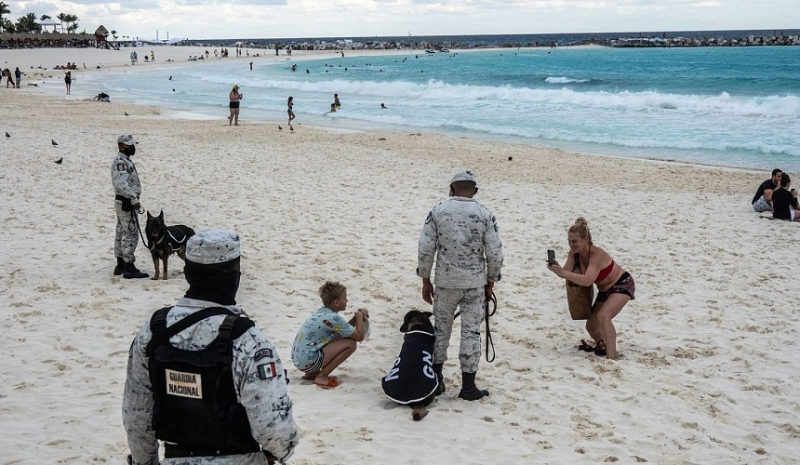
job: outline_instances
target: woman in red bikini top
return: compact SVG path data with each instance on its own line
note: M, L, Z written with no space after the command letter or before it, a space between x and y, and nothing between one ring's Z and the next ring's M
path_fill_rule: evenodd
M612 321L629 301L635 298L635 284L631 275L614 262L608 253L593 244L586 220L580 216L568 232L570 254L563 268L557 263L547 267L558 276L581 286L597 285L598 293L592 308L592 312L586 324L587 331L597 344L593 347L583 340L578 348L587 351L593 351L599 355L605 355L610 359L616 359L616 331Z

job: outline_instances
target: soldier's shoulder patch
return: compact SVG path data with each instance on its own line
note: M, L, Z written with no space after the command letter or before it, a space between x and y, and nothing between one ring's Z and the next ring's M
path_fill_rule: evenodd
M258 362L260 360L268 357L271 358L273 357L273 350L269 349L264 348L266 349L261 349L257 351L254 355L254 361Z
M427 224L431 222L433 218L433 211L430 211L427 216L425 222L425 224Z
M258 365L257 367L259 379L265 380L273 378L277 375L275 365L275 363L268 363L266 364Z
M127 171L127 166L126 164L122 162L118 162L116 165L117 170L120 171Z

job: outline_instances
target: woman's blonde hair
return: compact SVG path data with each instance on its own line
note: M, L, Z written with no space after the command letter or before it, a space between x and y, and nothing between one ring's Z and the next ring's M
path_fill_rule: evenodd
M582 217L578 217L575 221L574 225L569 228L568 233L574 233L579 237L588 241L589 245L593 245L590 231L589 230L587 221Z
M338 298L342 296L346 290L346 287L337 282L326 281L319 289L319 294L321 298L323 304L328 307Z

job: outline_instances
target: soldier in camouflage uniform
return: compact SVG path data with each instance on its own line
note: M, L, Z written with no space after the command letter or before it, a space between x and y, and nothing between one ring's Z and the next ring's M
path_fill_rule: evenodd
M114 246L114 251L117 261L113 274L127 279L136 278L145 278L149 275L138 270L135 266L135 252L139 239L136 214L141 207L139 201L141 193L141 187L135 165L130 159L135 153L134 141L132 135L122 135L118 137L119 152L111 165L111 175L115 193L115 208L117 219Z
M299 439L287 386L288 381L279 356L274 347L235 303L240 277L240 247L238 234L221 229L199 231L187 242L185 275L190 287L185 296L174 306L159 310L136 336L130 350L122 412L131 454L129 461L133 464L159 464L158 440L165 440L165 464L182 465L226 464L251 465L285 462L293 453ZM208 356L217 363L208 363Z
M417 273L422 279L422 293L424 301L433 305L435 325L434 369L440 382L439 395L445 390L442 368L446 358L456 310L460 306L461 334L459 358L462 375L462 388L458 397L467 400L477 400L489 394L486 390L479 390L474 383L481 354L480 327L483 318L485 299L491 296L494 284L501 279L501 269L503 260L502 245L495 216L472 197L479 191L472 171L459 170L451 180L450 189L451 197L435 206L428 215L419 240ZM435 282L436 290L430 280L434 259L436 263Z

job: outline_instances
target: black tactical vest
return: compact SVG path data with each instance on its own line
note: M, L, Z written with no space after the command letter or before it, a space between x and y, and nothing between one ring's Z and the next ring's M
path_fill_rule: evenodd
M155 312L149 325L154 336L147 347L150 377L154 394L153 426L158 439L190 448L219 451L219 455L232 455L260 451L260 446L253 437L245 409L237 400L232 371L232 342L254 325L253 321L243 316L233 314L230 310L220 307L207 308L190 315L167 328L166 318L171 306ZM169 342L170 337L213 315L227 315L219 329L219 336L203 350L194 351L175 348Z

